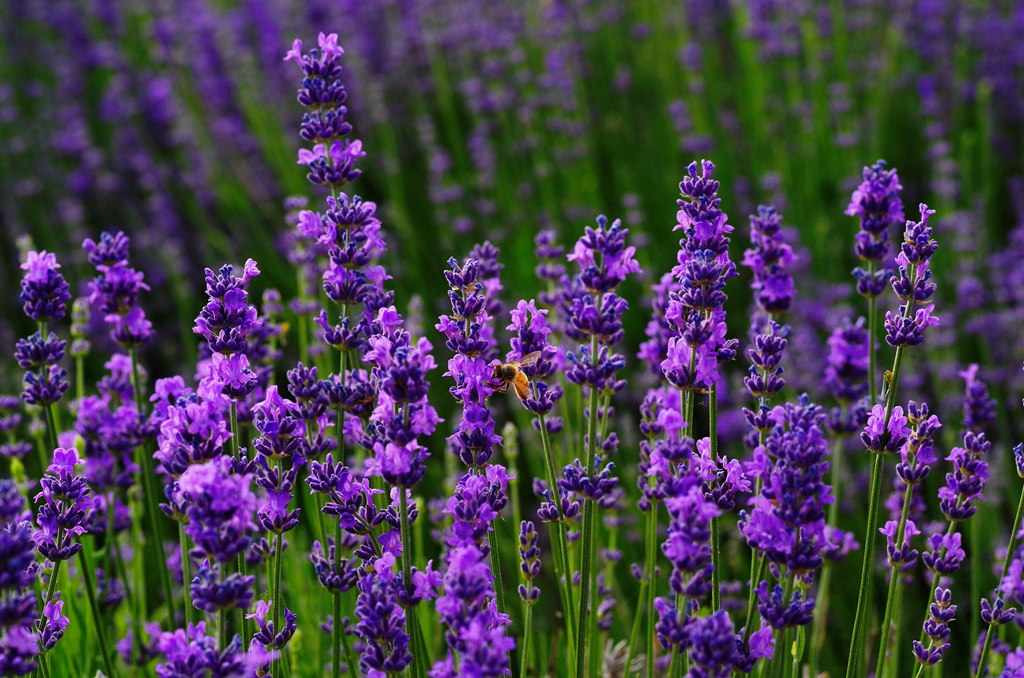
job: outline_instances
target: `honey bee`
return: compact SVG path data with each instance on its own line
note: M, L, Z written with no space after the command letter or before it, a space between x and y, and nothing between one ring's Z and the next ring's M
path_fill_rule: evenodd
M515 362L498 363L494 364L492 377L501 383L495 391L505 393L511 384L514 388L516 394L521 401L528 397L530 392L530 384L528 376L522 371L523 367L534 366L541 357L541 351L536 351L522 357L521 361Z

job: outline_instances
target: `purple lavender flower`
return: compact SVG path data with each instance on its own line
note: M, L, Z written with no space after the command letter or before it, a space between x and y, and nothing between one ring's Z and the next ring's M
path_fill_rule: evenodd
M789 332L788 327L781 326L770 320L763 334L756 335L753 345L747 352L751 365L743 382L750 394L760 402L769 400L778 394L785 385L781 363L783 354L788 344L787 339Z
M225 265L217 273L210 269L205 269L206 293L209 299L195 321L193 332L203 337L208 344L211 352L228 355L245 351L247 334L254 326L257 320L256 308L247 303L247 292L245 288L249 281L261 273L253 259L247 259L242 276L236 277L232 275L233 267Z
M957 608L952 602L952 594L949 589L939 587L935 589L934 600L929 607L929 614L923 626L924 633L929 640L928 646L917 640L913 640L913 650L916 660L924 665L929 666L939 663L951 645L948 641L950 634L949 624L953 621Z
M54 451L53 460L40 482L41 490L35 497L38 508L36 520L39 528L32 537L38 551L49 561L54 562L71 559L83 546L76 538L86 532L86 524L95 502L84 477L76 474L76 467L82 463L75 448L58 448Z
M863 425L864 413L860 403L868 393L868 372L869 368L868 345L868 336L863 317L852 323L847 319L843 325L835 328L828 340L828 357L824 375L824 385L840 406L830 413L829 426L832 431L841 435L850 435Z
M945 485L939 489L940 509L952 524L969 518L978 510L974 503L984 498L982 493L989 477L988 464L984 457L991 445L985 438L984 433L976 434L968 432L964 435L963 446L954 447L946 459L953 464L953 471L947 474Z
M51 332L44 338L39 331L24 339L19 339L16 346L15 357L19 366L26 370L24 377L24 389L21 397L26 403L44 407L58 402L69 387L66 370L60 367L59 362L64 356L66 343Z
M255 612L246 615L246 619L254 619L257 627L253 642L261 647L268 654L275 650L282 651L294 634L297 628L297 615L286 608L284 612L284 623L280 630L276 629L272 618L268 613L273 603L261 600L256 603Z
M251 491L249 475L234 474L231 459L221 456L203 463L190 466L179 479L179 492L182 498L188 501L186 533L192 538L199 556L210 556L215 562L223 563L231 561L248 545L249 533L254 529L253 514L257 507L257 498Z
M206 635L205 621L194 624L188 624L187 628L162 633L156 643L157 651L165 658L155 667L156 675L160 678L183 678L200 674L206 674L223 676L244 674L247 662L245 654L242 649L241 639L237 634L222 651L218 648L216 639ZM263 656L258 655L258 659L252 663L258 666L270 662L262 661Z
M867 422L861 436L861 440L868 451L876 453L893 454L900 450L910 433L908 421L901 406L897 406L892 410L886 424L886 408L881 405L875 405L872 409Z
M356 604L355 615L357 619L356 632L364 642L359 667L370 675L401 672L413 659L409 649L410 640L406 630L405 611L399 603L400 582L391 571L395 561L393 554L387 554L373 563L373 571L360 576L357 585L359 593Z
M442 595L437 598L436 605L441 621L446 627L445 638L450 651L446 658L439 661L431 672L432 676L474 675L483 677L508 675L510 668L509 654L515 647L515 640L506 635L506 627L510 622L509 618L498 613L491 596L494 587L492 574L484 553L473 545L455 547L448 555L448 570L444 578Z
M153 456L159 461L164 472L174 477L180 476L192 465L208 462L219 456L231 435L224 417L224 403L220 397L202 398L197 394L187 390L183 388L165 394L171 402L164 410L158 438L159 449ZM155 398L161 395L161 385L158 381ZM164 387L171 386L165 382Z
M708 616L695 618L688 630L692 647L690 658L691 663L688 678L728 678L736 667L737 641L730 616L722 609Z
M344 51L337 43L337 34L321 35L317 38L319 49L313 49L307 54L302 54L302 40L295 40L290 51L284 57L285 61L294 60L303 72L302 86L298 91L298 102L309 110L304 114L299 134L306 142L314 144L312 150L300 149L299 164L306 165L310 182L332 188L351 182L361 174L355 166L356 159L365 155L358 140L350 141L346 138L353 128L345 119L347 91L340 79L342 69L340 61Z
M562 389L557 383L549 386L545 380L549 379L557 370L555 362L558 352L556 348L550 345L548 337L553 331L546 321L547 309L538 309L534 301L520 300L511 314L512 323L505 328L514 333L511 343L511 349L505 356L506 362L521 363L528 356L536 354L533 364L524 364L521 369L530 380L530 391L528 397L522 400L524 408L535 415L548 415L562 396ZM562 428L561 418L553 417L544 421L549 433L554 433Z
M63 636L70 622L70 618L62 613L64 601L60 600L51 600L44 605L39 633L39 643L40 651L44 653L52 650Z
M937 242L931 238L932 230L928 223L935 211L921 203L920 208L920 222L907 222L900 253L896 256L896 262L899 266L899 272L890 279L891 285L898 298L905 302L901 305L899 316L888 310L885 317L886 341L895 348L918 345L924 341L924 332L928 327L939 325L939 319L931 315L935 304L927 304L937 288L931 280L930 260L937 248ZM914 306L921 307L912 313Z
M856 237L855 251L859 258L868 264L868 271L858 267L854 272L858 292L868 298L880 296L884 288L890 251L890 228L904 220L903 206L899 196L901 186L895 169L886 169L886 161L880 160L873 165L863 169L863 181L854 192L845 214L859 218L860 230Z
M67 303L71 298L69 286L62 275L57 271L60 267L55 255L44 251L30 251L25 262L21 264L21 268L25 273L22 279L20 298L25 314L31 319L41 323L60 320L65 316Z
M232 607L245 608L251 602L254 577L235 573L225 575L223 570L226 563L232 561L249 546L254 528L253 513L257 507L257 497L252 493L250 475L235 474L230 458L219 456L210 461L189 466L176 485L177 491L171 500L180 504L187 520L184 530L196 546L190 555L197 559L206 558L191 585L193 605L199 609L211 611Z
M538 534L533 523L525 520L521 522L519 538L520 569L524 583L520 584L518 591L521 599L527 605L533 605L539 600L541 589L534 584L534 580L539 576L541 567L541 553L538 543Z
M973 364L959 374L965 381L965 395L963 405L963 423L966 430L978 433L994 423L996 418L996 401L989 396L987 385L978 376L979 368L978 364Z
M255 460L256 482L265 490L265 496L260 500L257 515L258 522L265 530L279 535L291 530L298 524L299 509L288 510L299 469L306 463L302 455L304 427L299 416L300 409L294 402L281 397L276 386L270 386L264 399L253 408L253 424L259 434L252 444L257 453Z
M750 217L751 239L753 247L746 250L742 264L750 268L755 276L752 286L757 304L765 314L774 315L788 310L795 292L792 277L787 270L795 257L791 247L784 240L781 229L782 216L771 206L758 206L758 214Z
M138 305L138 295L142 291L151 289L144 282L144 275L129 266L128 259L129 238L119 231L114 235L103 232L99 243L87 238L83 243L83 247L89 254L89 261L97 268L97 275L90 283L90 295L88 299L91 306L100 310L104 319L111 327L111 336L124 348L135 348L147 342L153 336L152 324L146 319L143 311Z
M36 656L40 651L38 639L33 627L36 613L36 597L31 588L36 577L36 566L34 560L33 530L26 518L24 502L13 481L0 479L0 602L0 612L4 621L0 630L0 675L27 675L37 667Z
M693 602L693 607L710 592L712 572L710 534L710 522L722 512L706 498L698 486L694 486L678 495L666 498L665 503L671 519L666 539L662 546L662 551L673 567L669 582L671 592Z
M436 327L446 338L446 346L456 354L449 362L445 376L452 376L456 383L449 391L463 403L463 415L454 434L448 438L454 453L470 468L483 468L489 464L495 447L501 444L501 437L495 431L495 424L485 400L496 390L492 378L493 370L482 356L492 350L493 331L489 329L490 319L486 290L481 280L482 271L479 262L470 258L461 265L452 257L448 262L451 268L445 275L448 282L452 315L441 315Z
M724 304L727 299L724 289L726 280L737 275L736 267L728 257L729 235L733 229L727 222L728 216L720 210L719 183L711 178L714 168L713 162L702 161L700 176L696 162L687 167L688 176L680 183L680 190L685 199L678 201L680 208L674 230L683 230L677 265L672 272L681 285L679 291L671 295L666 317L676 334L669 342L667 356L661 366L669 382L681 389L706 392L719 381L718 363L735 357L737 341L725 339L726 330Z

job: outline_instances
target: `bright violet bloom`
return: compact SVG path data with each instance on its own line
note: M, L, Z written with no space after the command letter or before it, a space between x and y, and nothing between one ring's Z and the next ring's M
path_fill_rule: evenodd
M859 267L854 271L858 293L869 298L878 296L883 292L890 264L890 230L904 220L903 206L898 193L902 189L895 169L888 169L885 160L879 160L873 166L864 168L862 182L854 192L845 213L858 218L860 229L856 236L855 250L858 257L870 267L867 271Z
M77 468L82 463L75 448L57 448L46 474L40 481L41 491L34 497L38 507L36 520L39 528L32 537L38 551L50 562L70 559L81 550L82 544L75 538L86 533L86 524L95 502L84 477L78 474Z
M688 175L679 185L684 199L678 201L680 208L674 230L683 230L677 266L672 271L680 286L679 290L671 294L666 319L677 334L669 342L667 357L661 366L668 381L680 389L706 392L719 381L718 364L735 358L737 340L726 340L725 312L723 306L727 299L724 289L727 280L737 275L736 267L728 256L729 235L734 229L727 222L728 216L720 210L719 183L712 179L714 164L706 160L701 162L699 175L697 162L686 167Z
M22 279L20 296L25 314L34 321L43 322L62 320L66 313L66 304L71 298L69 285L58 271L61 267L54 254L44 251L30 251L25 262L21 264L21 268L25 273Z
M89 254L89 261L96 267L97 275L90 283L89 304L103 314L104 319L111 327L111 335L122 347L130 349L143 345L153 336L152 324L145 318L144 312L138 305L138 294L151 288L144 283L144 275L129 266L129 238L121 231L113 235L103 231L99 243L87 238L83 243L83 247Z

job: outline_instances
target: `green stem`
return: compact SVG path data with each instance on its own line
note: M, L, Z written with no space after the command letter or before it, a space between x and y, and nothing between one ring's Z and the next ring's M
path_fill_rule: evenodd
M341 654L341 644L348 644L341 615L341 592L336 590L333 594L332 658L332 678L339 678L340 674ZM341 531L340 520L335 520L335 532L334 536L335 562L337 563L341 547ZM352 660L346 647L347 660L350 675L353 671ZM327 549L326 542L323 549Z
M872 463L872 473L869 494L869 511L864 540L864 550L855 618L846 675L857 675L861 660L863 642L866 636L867 616L870 605L870 592L871 576L874 566L874 552L877 532L883 469L885 462L883 453L876 453ZM897 391L904 347L896 347L890 381L886 393L886 402L883 429L887 430L895 403L895 395ZM908 302L905 315L909 314L911 306Z
M715 517L711 521L712 576L711 607L712 612L719 610L721 602L720 597L721 564L719 518ZM710 455L713 463L717 463L718 455L717 414L717 392L716 385L712 384L709 390L708 406L709 410L709 431Z
M572 587L572 573L568 550L568 544L565 532L565 522L561 518L552 528L552 538L556 561L556 570L562 570L558 579L566 621L566 634L568 639L570 663L575 656L575 608ZM540 414L538 420L544 456L545 469L549 490L552 500L560 514L562 510L559 491L556 480L554 451L553 451L544 415Z
M772 659L772 676L781 676L785 665L785 651L783 650L788 632L788 628L783 627L775 631L775 652ZM795 582L795 572L790 572L786 578L783 588L782 604L787 607L791 600Z
M532 603L524 603L524 614L522 650L522 656L520 670L520 678L527 678L530 673L530 666L532 662L530 661L532 626L532 613L533 607Z
M871 295L868 299L868 351L869 365L868 374L869 396L869 407L873 407L877 403L878 395L876 365L877 305L877 298ZM867 268L869 277L874 273L874 262L869 260Z
M272 616L275 633L282 628L280 622L282 612L283 598L282 586L283 542L283 535L279 533L275 535L275 553L273 578L271 595L272 597ZM279 671L283 669L283 662L282 658L278 658L275 662ZM277 670L274 675L278 675Z
M91 569L84 546L79 552L80 565L85 586L94 628L99 646L101 656L106 673L111 678L115 678L118 674L114 671L107 645L104 628L105 622L101 617L95 595Z
M1005 577L1017 546L1017 535L1020 529L1022 518L1022 514L1024 514L1024 487L1023 485L1012 529L1010 533L1010 537L999 581L1002 582ZM989 624L985 641L979 659L976 677L981 678L984 674L987 661L987 657L991 647L994 630L993 624Z
M819 664L821 651L824 645L826 620L828 616L833 568L833 563L827 559L823 565L818 591L818 598L814 613L809 667L811 676L816 676ZM831 464L831 483L834 502L829 506L827 524L833 527L837 527L840 501L842 457L844 442L844 438L837 435L833 444ZM841 419L845 419L847 409L846 405L842 403L840 415Z
M657 636L655 629L656 624L654 604L656 593L656 585L655 570L657 562L658 512L658 505L653 502L648 516L645 573L648 592L646 601L646 614L647 632L646 645L648 678L654 678L656 666ZM626 669L628 674L629 666L628 662Z
M797 637L792 652L791 678L799 678L800 674L800 668L805 648L805 626L799 626L796 630Z
M140 468L139 475L143 481L142 488L145 497L146 505L144 512L148 517L149 528L151 532L158 564L164 561L163 544L158 516L158 501L154 484L155 479L150 456L141 444L136 446L135 451L137 462ZM146 414L145 403L141 389L137 350L133 347L130 352L132 367L132 383L138 416L142 419ZM160 578L166 602L169 620L175 619L174 595L169 568L159 566ZM136 595L144 598L146 592L139 590Z
M237 409L237 405L235 401L231 399L229 408L230 414L231 442L232 455L238 459L240 451L239 438L240 433L238 424Z
M488 541L490 552L490 559L494 577L494 584L496 599L496 603L499 613L505 612L507 610L505 602L504 587L500 564L501 560L498 548L497 536L495 527L492 525L488 533Z
M178 524L180 554L183 578L184 615L186 626L193 622L194 617L190 586L192 578L191 569L191 558L189 554L190 549L188 542L188 538L184 530L184 523L180 522ZM247 640L247 635L243 640Z
M42 601L42 607L53 599L62 562L60 559L54 562L50 575L50 576L45 597ZM59 543L61 538L58 530L58 538L57 543Z
M576 663L576 674L578 678L584 678L588 673L590 640L589 636L591 611L590 610L591 580L594 571L595 511L594 500L584 500L581 566L581 584L577 632ZM589 394L590 415L588 421L587 464L588 474L593 475L596 455L599 392L591 386ZM597 336L591 338L591 363L596 365L598 346Z
M402 543L402 556L401 560L403 577L407 592L412 593L412 540L408 512L409 514L407 491L405 487L398 487L400 515L400 532ZM416 636L415 631L415 609L411 607L406 609L406 622L407 630L410 640L414 640ZM422 675L423 658L420 652L416 652L411 665L413 677Z
M357 678L357 664L347 634L342 626L340 635L345 655L348 675L352 678ZM335 617L335 625L341 625L341 596L340 592L335 592L335 612L338 616ZM335 658L334 662L339 662L341 658Z
M875 674L876 678L883 678L891 634L892 617L895 605L895 598L900 572L896 565L892 565L890 569L890 576L885 611L880 632L880 640ZM894 543L897 548L902 548L905 537L905 528L909 514L914 485L907 484L904 493L904 499L897 534Z

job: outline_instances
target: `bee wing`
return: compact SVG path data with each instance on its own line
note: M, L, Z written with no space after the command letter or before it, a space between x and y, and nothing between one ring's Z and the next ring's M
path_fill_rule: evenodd
M530 383L528 377L522 372L518 372L516 376L512 381L512 385L514 386L516 394L521 401L530 396Z
M539 360L542 356L542 351L534 351L522 357L522 358L518 363L519 367L529 367L535 365Z

